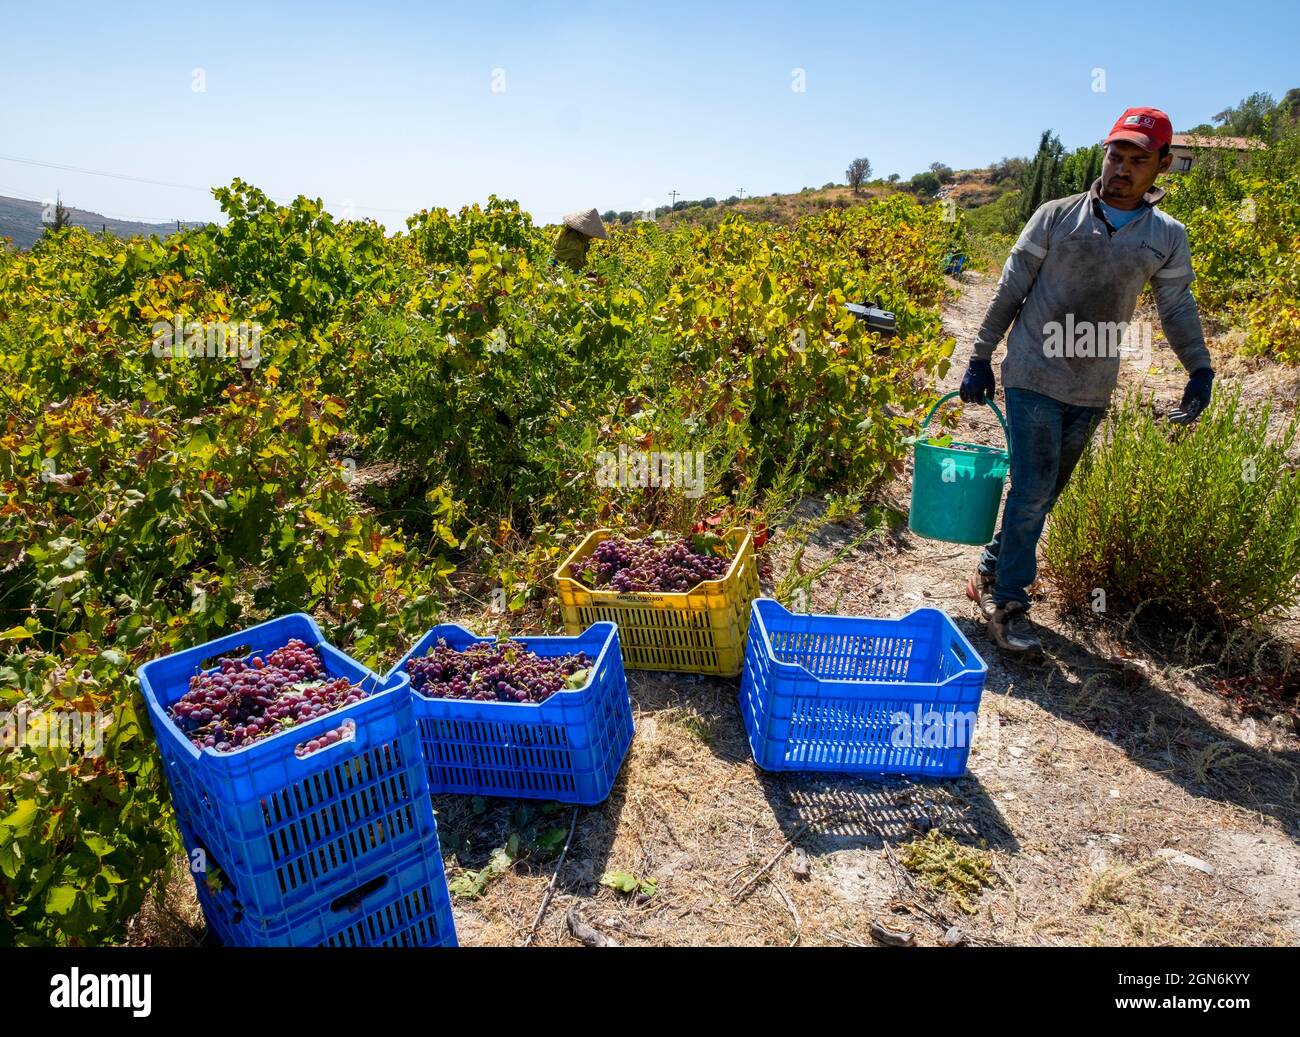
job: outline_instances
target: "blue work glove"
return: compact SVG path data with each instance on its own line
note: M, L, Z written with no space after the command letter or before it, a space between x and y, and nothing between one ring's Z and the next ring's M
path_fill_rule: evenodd
M996 386L991 361L986 359L972 358L961 383L959 393L963 403L971 403L982 404L990 402L993 398Z
M1211 400L1214 371L1207 366L1196 370L1190 376L1179 408L1170 415L1169 421L1178 424L1191 424L1205 410Z

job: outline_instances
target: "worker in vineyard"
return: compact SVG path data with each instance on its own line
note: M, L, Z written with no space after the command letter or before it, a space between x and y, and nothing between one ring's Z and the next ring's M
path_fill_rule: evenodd
M553 263L563 263L576 271L582 270L586 263L588 250L593 239L607 239L608 235L596 208L585 211L572 213L565 216L553 246Z
M991 359L1002 336L1011 328L1001 369L1009 429L1010 485L999 530L984 552L966 590L988 621L990 637L1003 649L1020 655L1041 654L1041 644L1029 617L1029 588L1037 574L1036 549L1047 517L1105 413L1118 378L1121 355L1131 347L1116 342L1115 328L1128 328L1139 293L1149 282L1165 337L1190 376L1180 406L1169 419L1181 423L1193 422L1210 402L1213 372L1191 286L1194 276L1185 226L1156 207L1165 192L1153 183L1170 166L1171 120L1162 110L1139 106L1125 110L1107 135L1101 176L1083 193L1046 202L1032 215L1012 249L980 329L959 392L966 403L989 403L996 389Z

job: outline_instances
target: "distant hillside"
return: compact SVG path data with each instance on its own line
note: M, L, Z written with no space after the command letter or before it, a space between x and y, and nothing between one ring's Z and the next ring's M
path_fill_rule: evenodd
M864 204L872 198L892 193L893 188L887 185L866 185L857 196L847 186L833 185L817 189L808 188L799 193L783 194L777 193L753 196L736 201L729 200L707 208L697 204L658 216L657 223L666 228L682 225L712 227L728 215L735 214L754 220L788 224L804 216L835 207L846 208Z
M788 224L804 216L834 208L848 208L865 204L872 199L908 190L906 183L892 184L881 179L866 184L856 196L847 185L833 184L789 194L776 193L752 196L739 201L732 199L709 206L694 204L657 216L657 223L666 228L683 225L713 227L729 214L738 214L754 220ZM938 197L952 197L962 209L975 208L995 200L1012 187L1009 182L999 183L993 169L956 171L952 182L939 190Z
M11 237L14 247L29 248L43 233L46 225L42 222L43 202L0 196L0 237ZM176 222L156 224L114 219L94 212L69 207L72 224L94 232L106 231L121 238L155 235L163 238L176 231ZM203 223L182 223L182 226L201 226Z

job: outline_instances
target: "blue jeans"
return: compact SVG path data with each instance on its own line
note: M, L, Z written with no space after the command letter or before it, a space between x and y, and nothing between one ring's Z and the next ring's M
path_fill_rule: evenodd
M1011 455L1010 486L1003 511L1001 528L983 551L979 567L982 576L995 579L993 597L997 603L1018 602L1029 606L1028 588L1037 576L1036 550L1048 514L1062 492L1106 409L1070 405L1028 390L1008 387L1005 392Z

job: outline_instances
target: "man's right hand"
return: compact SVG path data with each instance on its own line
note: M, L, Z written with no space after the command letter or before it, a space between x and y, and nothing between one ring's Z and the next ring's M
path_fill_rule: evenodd
M965 403L985 404L992 401L996 386L991 361L974 357L969 363L959 390L961 400Z

